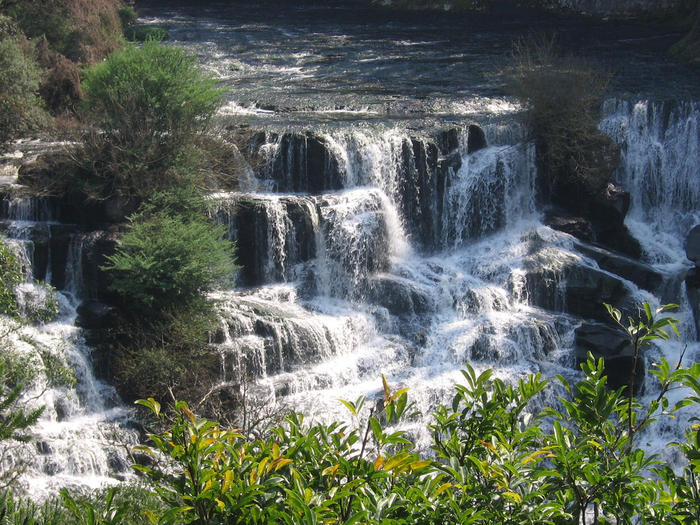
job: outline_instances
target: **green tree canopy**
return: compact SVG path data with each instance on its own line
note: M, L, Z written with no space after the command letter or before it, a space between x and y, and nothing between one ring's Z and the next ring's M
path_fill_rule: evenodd
M194 301L221 282L232 279L235 269L233 244L224 238L224 228L211 223L201 211L205 206L203 199L196 196L195 190L180 189L173 194L157 194L129 219L128 225L115 254L108 258L108 264L103 268L112 274L112 289L129 302L131 308L152 314Z

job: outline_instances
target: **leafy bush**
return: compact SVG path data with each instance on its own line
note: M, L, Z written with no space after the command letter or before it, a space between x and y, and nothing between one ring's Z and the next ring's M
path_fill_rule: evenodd
M216 380L220 364L217 355L210 351L208 344L210 334L218 323L211 304L203 299L185 306L158 312L158 319L129 317L125 319L113 335L119 343L111 352L111 369L114 383L123 399L132 400L149 395L161 400L169 399L171 395L195 401L203 399Z
M38 66L29 54L25 52L19 38L7 38L0 41L0 146L7 141L45 126L49 124L49 118L43 109L41 101L38 97L40 74Z
M220 284L231 281L236 270L234 245L224 238L224 228L213 224L205 215L207 204L194 186L185 186L166 193L158 193L131 217L115 253L103 268L110 276L111 286L126 307L116 339L119 343L112 356L112 373L121 394L129 400L151 394L162 400L172 391L190 400L200 399L212 385L211 370L216 368L218 362L208 350L209 333L218 326L212 303L204 295Z
M689 462L681 475L638 446L638 434L658 419L670 417L685 406L700 403L700 364L672 369L663 359L652 371L662 386L661 396L644 407L623 388L616 390L607 389L603 361L590 358L582 365L583 379L572 385L562 377L556 378L566 393L556 407L535 410L550 382L534 374L513 385L467 366L451 405L438 408L432 427L434 459L421 459L406 433L391 426L412 414L405 388L393 393L384 379L384 397L367 407L363 398L354 403L343 401L356 422L306 425L300 414L291 414L283 425L271 430L266 438L251 440L236 431L222 429L217 423L197 417L184 402L175 403L174 418L169 423L156 400L139 400L167 429L150 434L151 446L138 449L167 462L134 466L149 477L166 510L152 516L159 523L249 523L494 524L569 524L616 523L683 524L697 523L700 516L700 429L697 424L688 431L686 442L678 445ZM678 321L662 315L667 307L653 312L645 306L645 318L631 319L625 330L648 341L658 337L665 338ZM683 386L691 393L672 405L665 393Z
M100 128L88 142L83 153L88 172L92 175L100 197L114 194L143 197L157 190L178 186L178 174L189 173L196 166L197 158L193 145L198 134L202 132L220 103L223 91L217 87L214 79L200 71L195 65L194 58L181 49L168 47L155 42L146 42L143 47L128 46L122 50L111 54L105 62L96 65L86 71L83 86L86 96L86 112Z
M170 35L167 30L156 26L142 25L135 25L125 30L125 35L128 40L140 42L155 41L161 42L168 39Z
M32 39L43 37L47 39L52 50L78 63L91 63L103 58L106 54L120 46L123 39L121 21L117 10L121 3L117 0L35 0L11 3L5 11L16 20L24 33Z
M16 296L16 288L23 280L22 268L15 254L7 244L4 239L0 238L0 314L8 315L13 317L19 315L19 308Z
M156 317L157 311L170 309L179 305L191 303L222 282L232 280L235 269L233 244L224 238L225 229L210 222L201 212L203 201L193 196L190 202L173 199L160 193L143 206L139 212L129 217L127 231L122 237L115 254L107 258L109 262L102 268L110 273L112 279L111 288L127 301L131 309Z

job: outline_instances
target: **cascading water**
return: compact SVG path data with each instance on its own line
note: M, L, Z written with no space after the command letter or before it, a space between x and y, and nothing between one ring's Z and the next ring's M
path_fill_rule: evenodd
M41 418L30 430L35 440L25 445L3 443L3 471L7 472L19 466L24 470L20 481L32 498L41 499L66 486L98 487L131 477L129 451L137 442L137 434L127 426L131 412L123 404L112 387L96 379L91 358L91 349L87 346L81 329L75 326L76 308L84 297L82 258L83 236L76 230L68 243L65 260L59 265L66 271L60 280L66 287L56 292L34 280L38 261L50 257L52 227L57 225L47 204L38 199L10 198L5 215L7 241L13 248L22 264L26 281L17 291L20 310L26 317L42 319L46 314L56 317L48 322L39 321L21 325L7 319L2 321L3 341L1 351L6 359L20 359L30 374L23 396L28 410L44 407ZM44 263L41 278L52 282L51 268L56 263L49 260Z
M664 70L663 78L700 99L692 74L669 66L656 38L601 22L595 40L580 22L516 16L504 21L473 14L467 17L389 13L331 1L322 3L210 2L203 5L173 2L145 11L142 21L167 27L173 44L189 48L232 89L220 119L251 137L249 154L256 159L235 192L211 195L213 214L238 244L237 289L220 291L221 327L215 345L221 357L221 384L235 389L248 388L254 403L288 405L320 420L346 417L339 399L380 393L382 373L395 386L410 386L410 395L425 416L413 431L420 447L427 448L425 426L435 405L450 399L464 362L512 381L532 372L572 376L592 333L607 335L602 300L627 309L636 303L680 301L687 361L698 360L698 342L681 278L688 265L683 252L684 235L698 221L698 103L652 103L668 91L663 83L655 89L631 64ZM637 97L608 101L600 127L622 146L623 164L615 177L633 196L627 224L643 245L646 260L640 263L543 226L536 203L534 146L524 140L518 105L500 96L493 64L503 61L512 40L548 24L563 24L561 31L592 54L610 58L623 74L619 89L643 85L651 101L639 102ZM35 278L47 280L69 294L61 297L62 317L41 328L26 328L76 369L79 388L47 389L36 457L30 462L33 483L46 487L92 474L96 479L124 468L125 458L97 436L125 412L106 387L91 376L88 349L73 324L75 301L91 291L85 276L94 271L79 252L100 239L53 221L50 209L9 197L3 208L7 234L22 241ZM673 342L656 346L644 356L647 364L662 355L675 363L681 346ZM678 437L686 420L664 426L668 434L646 437L656 450ZM69 452L78 436L89 436L74 455ZM647 375L644 395L653 396L656 387Z
M700 106L695 102L655 102L646 100L635 102L612 100L607 103L604 109L605 116L600 125L601 129L622 145L622 164L615 177L632 195L631 207L626 223L641 242L647 258L656 263L685 263L683 245L686 235L693 226L700 223L700 171Z

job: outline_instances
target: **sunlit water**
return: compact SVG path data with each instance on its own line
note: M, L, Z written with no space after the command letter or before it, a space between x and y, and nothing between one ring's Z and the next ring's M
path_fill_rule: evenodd
M143 22L167 27L173 44L195 52L205 67L231 88L218 119L255 137L250 146L259 161L237 191L213 194L214 215L241 245L238 288L215 293L221 304L221 376L213 379L237 389L247 381L252 403L290 406L319 421L348 416L338 399L380 395L382 373L395 388L406 386L423 417L409 431L425 451L431 410L449 399L465 362L511 382L533 372L575 376L575 329L584 321L567 305L567 276L581 271L619 280L582 252L573 238L543 225L535 194L534 147L525 140L517 103L502 95L500 73L514 39L557 23L565 48L594 57L617 74L599 127L622 145L623 164L615 176L633 195L627 225L643 246L644 258L664 279L664 285L649 292L621 278L624 303L680 301L684 341L665 343L647 352L647 365L664 355L673 364L687 341L686 362L697 361L700 349L681 277L690 266L683 249L685 233L700 220L697 202L700 195L697 75L667 61L662 51L675 37L633 26L587 25L571 20L518 14L506 17L400 14L335 4L209 3L205 5L169 3L143 11ZM36 431L38 445L28 451L30 493L40 496L65 483L93 485L126 477L127 451L136 438L124 423L129 413L110 388L93 377L89 350L74 323L76 305L89 294L81 276L87 271L81 251L92 239L79 231L69 235L65 274L58 279L51 264L33 259L32 238L58 234L58 226L45 204L18 199L7 205L8 235L16 239L28 265L44 264L40 277L62 288L61 318L41 328L24 328L33 340L64 357L76 370L77 388L46 389L35 401L48 407ZM687 417L665 422L643 440L655 451L681 436ZM484 131L487 147L471 152L469 124L478 124ZM648 380L644 394L653 398L657 387ZM553 388L541 404L558 394Z

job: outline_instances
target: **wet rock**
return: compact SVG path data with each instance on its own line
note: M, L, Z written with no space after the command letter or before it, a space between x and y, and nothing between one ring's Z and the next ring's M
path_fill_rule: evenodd
M459 140L461 132L461 129L457 127L452 127L441 131L437 133L436 142L441 154L446 155L456 151L459 147Z
M632 312L634 308L634 301L628 288L622 280L601 270L571 261L558 268L549 268L545 266L532 266L525 275L525 289L531 304L550 310L563 312L594 320L606 321L610 318L602 303L612 304L624 311Z
M630 196L628 192L610 182L595 198L591 211L591 219L595 229L596 240L605 246L625 254L631 257L639 258L641 254L641 247L636 239L632 237L624 223L624 219L630 204Z
M550 209L545 215L544 220L544 224L559 231L566 233L584 241L590 242L594 240L594 233L592 224L588 219L578 216L573 216L569 215L564 212L558 212Z
M325 139L311 132L303 133L289 133L282 136L274 161L271 174L275 182L275 191L286 192L319 194L325 191L342 189L343 187L337 160L331 152Z
M640 355L637 360L636 369L632 346L626 334L620 329L606 324L589 322L581 325L575 332L575 342L577 365L585 361L589 352L597 359L602 357L605 362L605 369L608 387L615 389L629 386L632 381L634 395L641 395L646 372L645 359Z
M434 311L435 307L427 293L420 289L414 284L404 279L388 275L372 278L369 286L368 301L383 307L387 309L392 315L411 315L422 314Z
M584 254L594 259L601 268L633 282L642 288L649 291L654 292L660 287L663 282L663 276L648 265L635 260L609 251L598 247L581 243L575 243L576 248Z
M121 473L125 472L129 469L129 465L125 462L123 458L113 450L108 451L108 459L107 457L109 468L112 473Z
M78 316L76 320L76 325L83 328L92 329L104 329L112 326L117 316L117 310L113 307L95 300L90 300L82 303L77 309Z
M84 296L104 302L111 302L115 301L115 295L109 288L109 279L108 274L100 269L108 262L107 257L114 254L118 240L118 235L116 231L94 231L81 235L82 255L81 265L84 290Z
M48 455L54 452L53 451L53 450L47 441L38 441L35 443L38 453L44 455Z
M700 267L696 266L690 270L686 276L686 287L688 300L694 316L696 331L696 339L700 341Z
M685 249L687 258L691 261L696 264L696 266L700 265L700 224L693 227L690 231L686 239L685 244Z
M66 284L66 272L69 250L73 237L78 231L75 226L59 224L52 224L50 227L50 253L51 285L58 289L64 289Z
M468 133L467 152L470 154L474 152L487 147L487 143L485 134L483 130L478 125L472 124L468 126Z
M44 464L42 471L49 476L53 476L58 474L65 470L65 467L61 465L55 461L49 461Z

